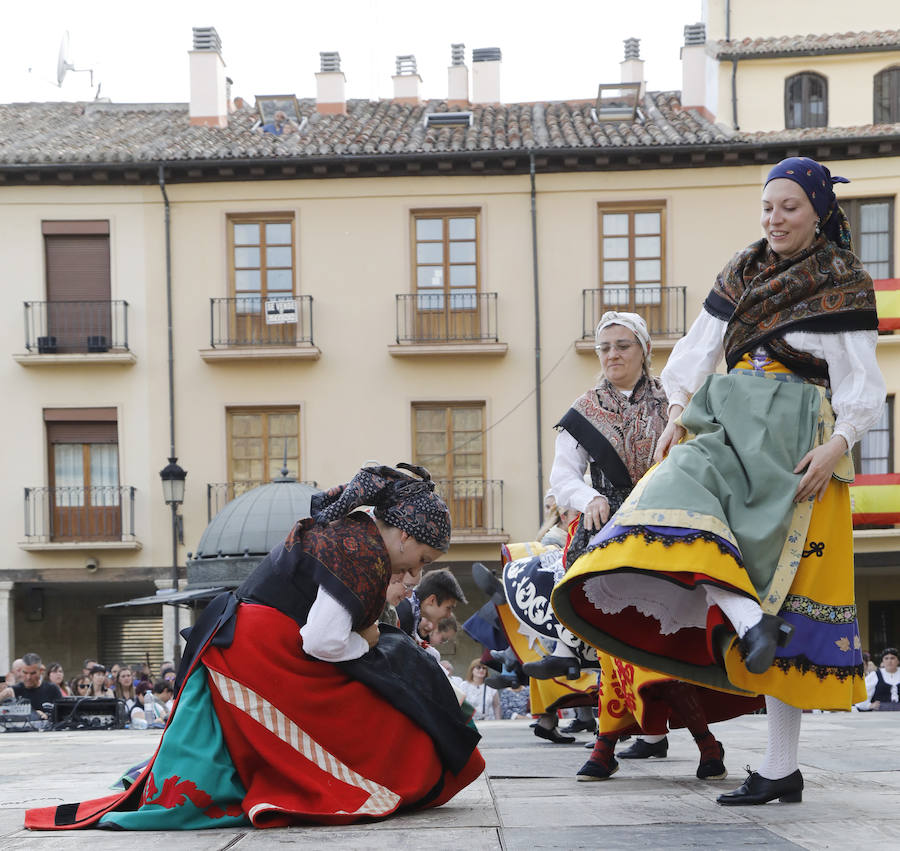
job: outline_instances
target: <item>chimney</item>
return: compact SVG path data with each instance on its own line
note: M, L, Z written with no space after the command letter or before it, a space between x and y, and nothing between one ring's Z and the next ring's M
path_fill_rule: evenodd
M643 96L645 87L644 74L644 61L640 57L640 39L631 37L624 40L625 50L624 59L620 64L621 68L621 83L641 83L639 97Z
M464 43L451 44L451 65L448 69L448 107L453 108L465 107L469 106L468 77L468 70L464 58Z
M472 104L500 104L500 78L501 52L500 48L493 47L489 48L474 49L472 53Z
M225 72L225 64L221 55L221 42L215 27L195 28L193 30L193 49L189 52L190 74L190 98L189 115L191 124L226 128L228 112L228 89Z
M714 120L714 113L709 108L707 101L706 70L706 31L704 22L684 26L684 45L681 52L683 79L681 99L682 107L699 109L709 120Z
M316 75L317 96L316 101L316 111L320 114L347 114L345 91L346 79L340 67L340 56L338 52L320 52L320 71Z
M393 100L399 103L417 105L421 103L420 88L422 80L417 71L417 63L414 55L401 55L396 57L396 74L392 77L393 85Z

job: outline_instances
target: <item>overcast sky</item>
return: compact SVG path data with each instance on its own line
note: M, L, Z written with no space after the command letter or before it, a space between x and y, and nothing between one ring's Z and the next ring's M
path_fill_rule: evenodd
M299 97L314 96L320 51L340 51L348 98L391 97L395 55L415 54L425 98L446 98L451 42L466 44L466 63L471 65L471 48L496 47L502 48L501 99L506 102L595 97L598 83L618 82L625 37L638 36L649 89L681 89L680 52L684 25L700 21L701 0L571 0L562 3L551 0L335 0L265 0L239 4L224 0L158 0L152 3L5 0L0 28L0 103L23 101L91 100L100 84L100 95L116 102L186 102L189 97L188 58L193 26L215 26L220 36L228 75L234 80L233 94L252 101L254 95L294 93ZM77 68L93 69L94 89L87 73L68 73L61 88L56 85L57 57L64 32L69 31L69 60Z

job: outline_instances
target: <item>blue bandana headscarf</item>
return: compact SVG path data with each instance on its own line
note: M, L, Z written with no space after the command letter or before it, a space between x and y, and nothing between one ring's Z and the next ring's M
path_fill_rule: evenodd
M772 180L780 178L792 180L802 188L809 199L820 221L820 229L828 239L844 248L850 248L850 237L849 226L843 213L838 205L833 188L834 183L850 183L848 179L838 176L832 176L828 168L808 157L791 157L781 161L770 170L766 180L766 185Z

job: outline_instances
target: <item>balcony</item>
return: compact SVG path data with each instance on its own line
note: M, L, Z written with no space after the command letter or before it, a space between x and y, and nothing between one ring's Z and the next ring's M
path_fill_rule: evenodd
M456 479L435 479L435 489L446 502L450 511L452 531L451 543L481 543L504 542L509 539L503 528L503 481L471 478L458 478Z
M245 493L259 486L272 483L272 479L267 480L227 482L223 483L207 483L207 523L211 522L213 518L222 510L226 504ZM303 481L299 483L318 488L317 481Z
M618 286L606 285L601 288L583 290L583 318L581 339L576 342L576 351L583 353L594 353L595 328L604 312L612 310L637 313L645 319L655 348L670 349L677 340L686 333L686 286L665 287L649 284L638 284L633 286Z
M25 317L25 354L14 355L15 360L24 366L73 363L115 363L129 365L137 360L129 349L128 330L128 303L122 300L104 301L70 301L28 301L24 303Z
M135 540L134 523L135 488L128 486L63 486L24 488L25 541L19 545L26 550L95 549L140 549L141 545Z
M313 344L312 295L302 295L293 297L264 300L257 296L210 299L210 348L200 352L202 358L209 362L228 360L270 360L274 359L317 360L322 352Z
M504 355L508 348L507 344L499 342L497 316L497 293L468 293L420 292L396 294L396 344L389 345L389 353L394 356L441 355Z

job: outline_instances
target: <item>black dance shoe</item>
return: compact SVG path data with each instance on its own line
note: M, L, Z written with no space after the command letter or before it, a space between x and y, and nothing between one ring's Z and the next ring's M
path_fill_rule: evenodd
M520 684L519 679L514 674L506 673L501 673L484 679L484 684L489 687L499 691L505 688L517 688Z
M518 658L512 648L509 647L503 650L491 650L489 655L493 661L500 663L501 666L505 666L508 668L515 668L519 663Z
M637 739L630 747L623 751L617 753L618 758L633 759L662 758L667 758L668 744L667 738L665 738L655 743L648 743L642 739Z
M534 728L534 732L535 736L545 739L556 744L573 744L576 740L574 736L564 735L559 731L558 726L549 729L538 724Z
M766 779L756 772L750 772L744 783L735 791L718 796L717 803L727 806L761 805L769 802L777 798L781 803L798 803L802 801L803 779L799 769L786 777L776 780Z
M619 770L619 764L613 756L607 768L600 763L589 759L576 774L576 780L581 782L590 781L602 781L608 779Z
M527 676L542 680L556 677L565 676L572 681L580 676L580 664L575 658L548 655L537 661L523 664L522 669Z
M489 597L494 604L498 605L502 605L506 603L505 593L502 585L493 572L480 562L476 562L472 564L472 572L473 580L478 588Z
M717 741L720 757L706 760L701 759L696 774L697 778L703 780L722 780L726 778L728 773L723 761L725 751L723 745Z
M755 674L762 674L771 666L774 659L777 647L785 647L791 639L794 630L793 626L777 616L763 613L762 620L749 630L738 642L739 649L745 665L749 672Z
M562 732L571 734L584 731L588 732L595 733L597 729L597 722L592 719L589 721L583 720L576 718L570 724L565 727L561 728Z

